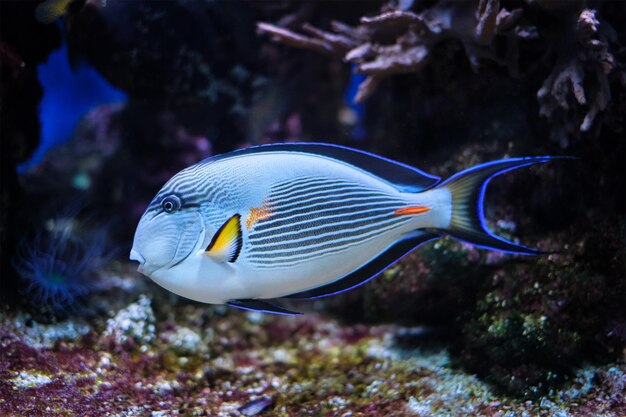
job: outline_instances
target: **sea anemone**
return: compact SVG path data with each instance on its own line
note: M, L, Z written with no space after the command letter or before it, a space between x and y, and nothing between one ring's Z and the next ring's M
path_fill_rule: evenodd
M18 246L17 253L13 261L14 267L24 281L24 291L28 296L29 304L46 307L58 312L75 310L83 304L84 297L98 287L95 272L111 260L113 253L106 249L106 236L104 229L81 233L89 238L81 237L78 232L83 226L75 220L64 218L50 220L37 230L32 237L23 239Z

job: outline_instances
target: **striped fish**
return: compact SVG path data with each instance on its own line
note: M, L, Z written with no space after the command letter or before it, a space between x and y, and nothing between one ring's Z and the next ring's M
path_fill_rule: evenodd
M149 205L137 228L130 259L141 263L138 270L172 292L200 302L231 305L240 308L282 314L296 314L268 301L277 298L317 298L339 293L368 281L421 244L447 234L484 248L521 254L537 254L541 252L504 240L486 230L483 214L483 198L486 185L491 178L512 169L548 161L550 156L499 160L463 171L444 181L409 166L361 151L333 145L297 143L260 146L210 158L181 171L166 183Z

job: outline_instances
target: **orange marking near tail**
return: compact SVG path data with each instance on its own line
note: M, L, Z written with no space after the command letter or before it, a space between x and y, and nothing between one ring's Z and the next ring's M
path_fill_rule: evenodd
M394 211L394 214L399 215L412 215L424 213L430 211L430 208L425 206L409 206L411 207L407 207L399 209Z

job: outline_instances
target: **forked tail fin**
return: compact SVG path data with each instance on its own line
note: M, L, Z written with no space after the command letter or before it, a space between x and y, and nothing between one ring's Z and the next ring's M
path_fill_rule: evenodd
M450 191L452 198L452 213L450 225L444 230L450 235L459 239L483 248L518 254L531 255L538 255L546 253L541 251L513 243L495 235L488 230L485 223L483 209L484 195L488 183L493 177L515 169L539 163L547 162L558 157L540 156L536 157L505 159L482 164L460 172L452 176L436 188L445 188Z

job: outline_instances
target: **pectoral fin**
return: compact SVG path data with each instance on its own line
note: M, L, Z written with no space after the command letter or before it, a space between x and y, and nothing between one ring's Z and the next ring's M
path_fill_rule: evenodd
M213 237L205 252L209 256L217 260L232 263L236 261L241 251L243 241L241 227L241 217L239 214L235 214L220 227Z
M262 300L256 299L243 299L241 300L232 300L227 303L229 305L241 309L253 311L257 311L267 313L285 315L301 315L302 313L291 311L281 307Z

